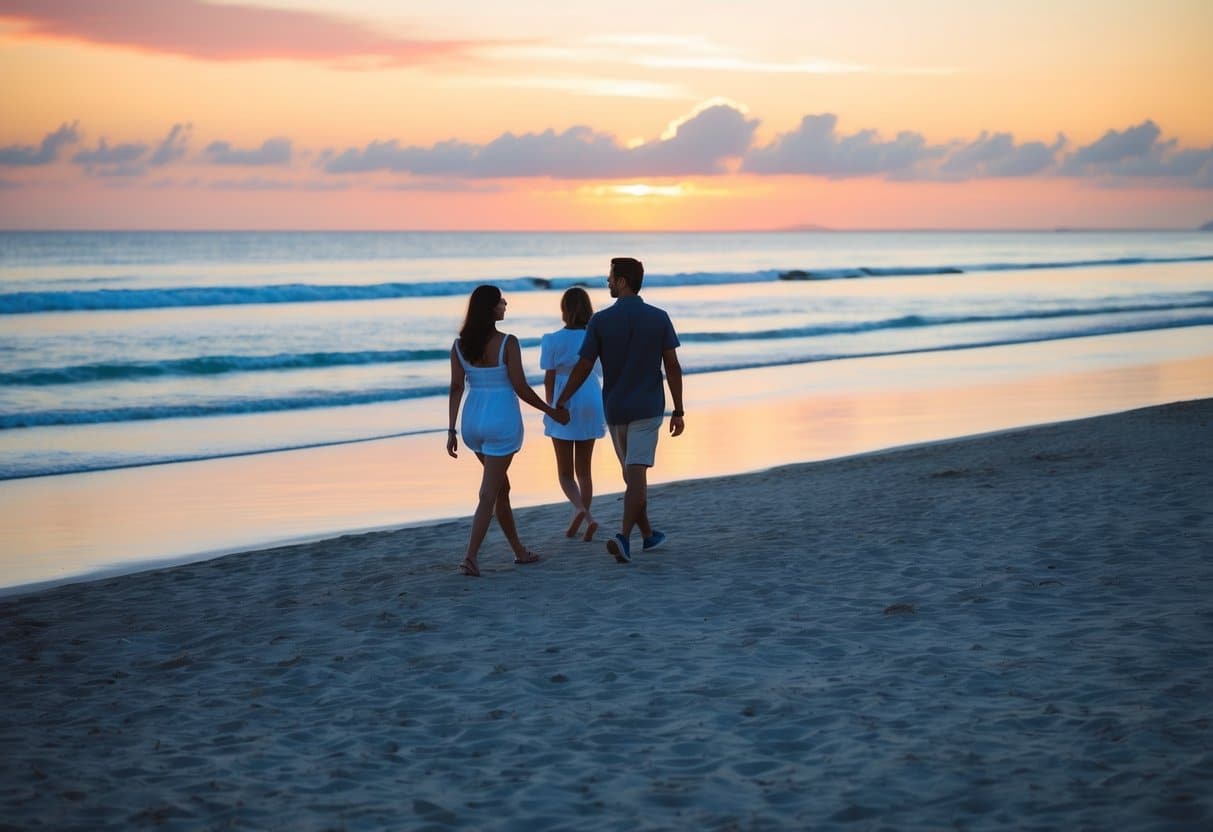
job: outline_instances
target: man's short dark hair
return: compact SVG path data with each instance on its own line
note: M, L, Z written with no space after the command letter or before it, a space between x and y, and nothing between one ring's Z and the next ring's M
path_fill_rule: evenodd
M643 281L644 271L643 265L639 260L629 257L617 257L611 259L611 267L616 279L624 279L633 292L639 292Z

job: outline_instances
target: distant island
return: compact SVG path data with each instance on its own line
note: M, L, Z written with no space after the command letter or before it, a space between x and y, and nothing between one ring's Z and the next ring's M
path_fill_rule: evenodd
M801 232L824 231L831 231L831 228L816 224L807 223L803 224L798 224L779 228L774 230L782 232Z
M1203 231L1213 231L1213 221L1209 221L1202 225L1198 230Z

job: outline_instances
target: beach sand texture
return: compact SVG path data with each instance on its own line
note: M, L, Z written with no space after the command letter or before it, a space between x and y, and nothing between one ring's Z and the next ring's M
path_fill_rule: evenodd
M568 510L556 504L518 512L524 540L547 560L519 568L495 527L481 552L482 580L457 576L468 521L342 538L53 589L0 601L3 675L1 826L26 829L942 829L1209 829L1213 818L1213 399L734 477L676 483L653 489L650 512L671 538L666 546L621 567L602 546L563 538ZM619 521L614 495L595 507L605 527Z

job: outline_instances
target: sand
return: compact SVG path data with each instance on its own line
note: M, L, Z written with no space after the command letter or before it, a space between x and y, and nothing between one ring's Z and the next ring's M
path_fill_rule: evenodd
M482 580L456 575L468 521L340 538L0 599L2 686L0 826L27 829L942 829L1208 829L1213 810L1213 399L733 477L673 483L653 489L651 512L670 542L626 566L613 563L602 546L564 539L567 509L550 505L518 513L524 540L547 561L519 568L496 528L482 550ZM595 513L614 524L620 505L612 496Z

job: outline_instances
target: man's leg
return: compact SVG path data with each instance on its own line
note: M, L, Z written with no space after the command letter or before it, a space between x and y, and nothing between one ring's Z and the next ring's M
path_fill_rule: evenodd
M654 534L647 513L647 470L654 464L657 441L662 421L660 417L638 420L625 426L611 426L611 435L620 461L625 485L624 509L620 535L626 540L630 540L632 530L638 526L642 536L647 542Z
M624 507L623 518L621 522L622 533L617 535L607 542L607 551L613 555L617 561L622 563L630 561L630 531L636 520L629 508L634 490L629 477L629 466L627 462L628 438L628 424L608 425L608 431L621 466L621 470L625 485Z
M630 538L632 530L638 524L644 537L651 534L647 516L647 465L629 464L624 466L624 473L626 485L622 525L621 531L625 538Z

